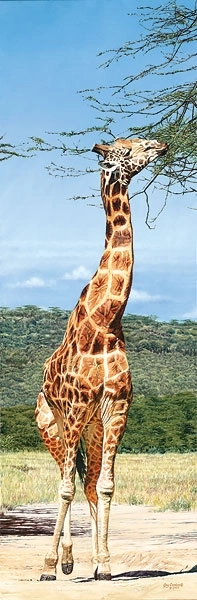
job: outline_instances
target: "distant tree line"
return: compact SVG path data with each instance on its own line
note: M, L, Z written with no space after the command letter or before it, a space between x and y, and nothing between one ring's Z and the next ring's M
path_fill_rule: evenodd
M196 346L195 342L196 324L189 320L181 322L174 320L169 323L159 321L154 317L126 315L123 320L128 359L132 373L134 392L134 399L129 415L127 428L119 448L119 452L138 452L191 451L195 449L195 436L194 432L195 416L195 384L196 366L195 362ZM2 413L2 445L5 450L36 449L44 449L36 427L34 417L34 407L42 381L42 368L45 361L62 341L68 318L70 313L56 307L43 310L35 306L24 306L12 310L4 308L0 310L0 332L1 368L0 378Z
M129 413L126 431L120 444L119 452L157 452L164 453L168 451L178 452L197 451L196 434L197 412L196 395L190 391L186 391L175 394L158 397L157 396L139 397L135 397Z
M194 393L190 391L187 391L177 394L160 397L135 397L130 410L126 430L119 447L119 452L124 453L157 452L164 453L168 451L179 452L191 452L197 450L195 425L197 421L196 406L196 398ZM2 409L1 418L1 442L3 451L36 450L45 450L44 446L37 429L34 417L34 407L26 405L15 405L17 406Z
M196 368L195 358L196 350L196 324L192 321L188 320L180 322L174 320L169 323L159 321L154 317L127 315L123 318L123 323L129 364L131 369L135 396L160 396L177 393L186 390L195 390ZM42 369L45 361L62 341L68 318L70 313L58 308L43 310L35 306L26 306L11 310L1 308L0 313L0 339L1 367L0 376L1 404L6 407L19 404L34 405L37 395L42 383Z

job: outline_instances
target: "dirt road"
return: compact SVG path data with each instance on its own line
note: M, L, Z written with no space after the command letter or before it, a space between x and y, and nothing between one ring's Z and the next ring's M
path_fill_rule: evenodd
M197 579L194 567L197 561L195 529L196 515L195 511L183 512L154 512L150 507L140 506L113 505L111 511L109 545L111 555L112 581L96 582L92 578L91 561L91 535L88 505L74 503L72 511L73 518L72 525L73 542L75 563L73 573L69 576L64 576L59 567L56 582L40 582L39 578L42 570L44 556L50 545L50 539L57 509L55 505L34 505L23 507L5 514L1 520L1 596L2 600L67 600L196 600Z

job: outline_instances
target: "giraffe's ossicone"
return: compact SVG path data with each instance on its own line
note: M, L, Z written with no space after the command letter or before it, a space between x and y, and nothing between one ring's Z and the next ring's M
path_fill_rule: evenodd
M58 559L58 548L62 529L64 528L62 563L62 569L65 574L71 573L73 566L72 541L70 533L71 505L75 491L75 479L76 465L84 481L84 490L89 503L92 525L92 558L95 579L111 579L111 572L108 545L108 525L111 501L114 489L114 463L118 445L125 430L128 413L132 398L132 385L121 321L131 291L133 268L133 234L128 189L131 178L145 167L149 162L166 153L168 146L155 140L135 139L128 140L118 139L111 145L95 145L93 151L102 157L101 166L101 194L106 217L105 247L97 270L91 280L82 291L78 302L70 316L62 344L45 363L43 385L38 398L36 412L36 419L43 441L60 468L61 478L59 493L59 510L50 551L46 557L41 580L52 580L56 578L56 567ZM100 535L98 535L98 499L100 504ZM84 447L86 455L86 468L84 472Z

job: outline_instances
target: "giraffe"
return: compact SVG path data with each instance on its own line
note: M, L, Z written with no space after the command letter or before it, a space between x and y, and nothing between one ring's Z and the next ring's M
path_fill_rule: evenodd
M92 528L92 557L94 577L99 580L111 580L110 557L108 547L108 528L111 502L114 490L114 462L120 440L125 430L129 408L132 400L132 381L125 350L125 345L121 322L131 289L134 257L133 248L133 234L128 189L131 178L145 167L151 161L165 154L167 150L167 144L153 140L134 138L129 140L118 138L112 145L104 144L95 144L92 150L99 155L101 167L101 194L106 217L106 227L105 246L98 268L91 280L82 291L78 302L69 318L65 335L62 344L45 363L43 385L38 397L36 412L36 421L44 443L59 466L61 474L61 481L59 489L59 508L51 548L46 556L41 580L56 580L56 568L58 560L58 550L62 529L64 529L63 540L62 569L65 574L71 573L73 568L72 542L70 533L71 513L71 505L75 492L76 458L80 456L80 439L85 444L86 456L86 473L84 477L84 491L89 504ZM99 500L100 534L98 537L98 502Z

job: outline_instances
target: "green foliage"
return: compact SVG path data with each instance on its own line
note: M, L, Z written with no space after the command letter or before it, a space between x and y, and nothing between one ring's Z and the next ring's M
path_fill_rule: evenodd
M27 151L30 152L29 148L27 149L24 148L24 144L17 146L11 144L3 141L4 137L2 134L0 137L0 162L7 160L12 157L18 157L27 158Z
M26 306L12 310L4 309L0 310L1 338L0 346L1 350L1 366L2 366L0 379L1 395L1 401L3 406L19 404L34 404L36 400L42 381L42 368L47 356L50 356L54 350L61 342L69 314L69 311L62 311L58 308L54 308L48 311L42 310L34 306Z
M17 405L11 408L2 408L1 413L1 447L3 451L15 451L27 449L43 450L44 447L37 428L34 415L34 407L26 405Z
M119 448L119 452L158 452L163 453L167 451L180 452L196 451L197 450L195 425L197 421L197 414L196 397L194 393L190 391L186 391L175 394L160 397L154 396L145 397L143 396L134 398L128 417L127 427Z
M136 453L157 452L164 453L168 451L175 452L191 452L197 450L196 441L195 423L197 422L196 405L196 398L193 392L188 391L170 396L154 397L135 397L128 418L127 427L119 448L119 453ZM1 415L1 445L3 451L15 451L27 449L32 450L44 450L44 446L38 432L34 417L34 407L26 405L15 405L17 406L6 408L2 408Z
M123 320L128 359L132 373L134 392L134 400L129 415L127 429L120 445L120 452L138 452L175 450L176 451L194 451L195 369L195 322L188 320L183 322L173 321L169 323L159 322L153 317L126 315ZM1 373L0 377L2 410L2 442L4 450L13 450L27 448L43 448L34 420L34 408L37 396L42 383L42 366L46 359L61 344L70 311L64 311L56 307L45 311L34 306L26 306L12 310L4 308L0 309L1 337Z
M146 182L143 190L145 193L152 183L161 191L161 187L171 193L191 194L195 192L196 170L196 80L194 73L196 67L195 58L195 48L197 37L196 3L188 7L173 0L169 0L165 5L165 11L162 2L156 6L139 6L136 13L129 14L131 18L137 17L141 30L139 38L132 36L131 40L124 43L121 47L107 50L99 54L105 56L105 62L100 66L110 69L118 61L122 61L123 65L127 65L127 76L124 75L119 83L116 79L110 87L100 87L95 90L85 90L83 93L93 109L104 119L110 117L112 122L110 126L112 132L118 117L128 121L128 136L153 137L168 142L169 150L163 160L149 166L149 171L153 177L144 178ZM139 70L136 71L136 56L139 60Z

